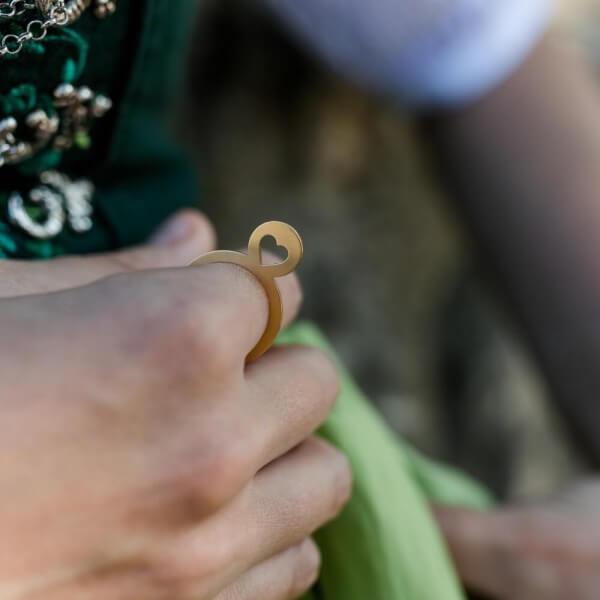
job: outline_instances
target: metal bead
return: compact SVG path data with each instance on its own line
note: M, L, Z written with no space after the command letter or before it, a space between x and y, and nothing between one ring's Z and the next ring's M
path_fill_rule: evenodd
M32 153L32 149L31 145L25 142L19 142L13 145L10 145L8 150L4 156L5 159L8 164L13 164L21 161L25 159L30 157Z
M42 141L48 141L50 137L56 133L60 122L56 116L49 117L45 111L41 110L37 110L27 115L25 122L29 128L34 129L36 138Z
M117 8L115 0L96 0L96 4L94 9L94 13L96 17L102 19L107 17L115 13Z
M48 121L48 116L45 111L40 109L28 114L26 118L25 122L27 126L33 129L37 128L41 126Z
M112 107L112 101L104 95L96 94L87 86L76 87L67 82L56 87L53 102L56 113L50 117L44 109L35 110L25 116L21 125L13 116L0 120L0 168L7 164L14 164L30 157L50 144L56 149L63 151L69 150L77 143L83 147L89 146L89 132L94 119L104 116ZM29 132L23 131L24 135L20 137L20 130L23 126L29 128Z
M73 85L68 83L66 84L62 84L57 87L54 92L55 104L58 107L63 107L68 106L77 100L77 94L76 90Z
M62 9L66 16L65 25L75 22L83 13L91 3L91 0L64 0L64 9ZM46 18L50 18L55 10L60 6L57 0L36 0L36 3L39 9Z
M97 95L94 100L91 107L92 115L97 118L103 117L106 113L110 111L113 105L112 101L107 97L103 95Z
M89 102L95 96L90 88L86 86L83 86L76 90L77 99L82 103Z
M11 133L15 132L18 126L17 120L13 117L7 117L7 118L0 120L0 136L4 136Z

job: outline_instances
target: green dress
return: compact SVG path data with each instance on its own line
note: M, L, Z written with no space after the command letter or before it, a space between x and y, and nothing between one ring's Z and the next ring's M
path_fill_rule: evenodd
M173 99L182 70L187 30L192 22L192 0L117 0L115 13L104 19L95 18L93 4L72 26L52 28L44 40L26 42L19 54L2 53L2 35L19 35L28 16L0 20L0 163L0 228L0 258L50 258L59 254L97 252L141 242L174 210L196 204L195 184L189 164L164 134L165 109ZM340 365L342 387L338 405L319 433L347 453L356 479L352 499L339 518L316 534L323 554L323 572L309 598L329 600L456 600L464 597L427 504L432 501L484 508L491 502L486 492L458 473L430 462L396 438L371 407ZM281 334L279 343L304 343L332 352L314 325L299 323ZM92 203L94 212L91 216L76 202L79 193ZM24 156L16 160L14 152L22 152Z

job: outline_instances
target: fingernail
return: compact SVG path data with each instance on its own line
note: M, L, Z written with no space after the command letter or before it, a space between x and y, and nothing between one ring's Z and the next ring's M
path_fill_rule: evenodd
M158 229L150 239L150 244L154 245L169 246L179 243L185 239L192 232L193 228L187 214L180 213L171 218Z

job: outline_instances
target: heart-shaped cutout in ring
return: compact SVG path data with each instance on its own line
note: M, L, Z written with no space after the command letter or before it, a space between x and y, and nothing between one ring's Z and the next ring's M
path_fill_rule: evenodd
M251 235L248 248L248 254L230 251L216 251L205 254L192 262L189 266L195 266L218 263L226 263L235 264L251 272L259 281L263 287L267 296L269 313L267 325L260 340L246 358L247 363L261 357L271 347L281 328L283 309L281 298L275 279L288 274L295 270L302 259L303 253L303 245L301 237L295 229L286 223L274 221L261 224ZM268 237L274 238L277 245L287 250L287 256L282 262L274 264L263 264L261 247L263 240Z

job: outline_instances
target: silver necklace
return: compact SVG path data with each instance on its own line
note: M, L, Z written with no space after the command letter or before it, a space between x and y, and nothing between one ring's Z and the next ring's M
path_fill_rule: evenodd
M6 0L0 2L0 22L13 19L30 12L36 16L29 20L20 34L6 34L0 38L0 56L19 54L26 42L43 40L51 28L67 26L78 20L85 11L94 3L94 15L99 18L104 18L114 13L116 9L116 0L34 0Z

